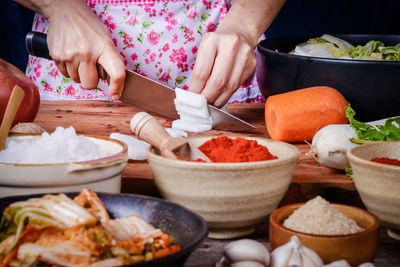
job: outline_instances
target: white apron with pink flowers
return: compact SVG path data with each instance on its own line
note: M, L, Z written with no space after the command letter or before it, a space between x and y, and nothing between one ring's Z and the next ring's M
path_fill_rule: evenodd
M108 28L111 33L115 45L124 59L126 67L143 75L172 87L188 88L197 50L202 36L210 31L214 31L229 9L232 1L226 0L206 1L172 0L168 1L156 0L85 0L96 15ZM110 100L107 83L101 80L95 90L86 90L70 79L63 77L56 67L53 61L30 55L26 72L27 76L35 82L39 89L42 100L68 100L77 99ZM265 101L258 88L254 75L230 98L229 103L258 102ZM33 31L47 33L48 21L38 13L34 18Z

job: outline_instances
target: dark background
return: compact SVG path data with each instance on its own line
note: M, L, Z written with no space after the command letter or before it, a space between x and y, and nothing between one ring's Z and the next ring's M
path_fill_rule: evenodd
M288 0L274 21L266 32L267 37L278 37L288 35L295 35L310 34L321 35L325 33L336 34L334 33L385 34L400 34L400 1L396 0ZM0 58L12 63L18 67L23 71L25 71L28 56L25 47L24 39L26 34L31 28L34 13L11 0L0 0L0 25L3 32L0 42Z

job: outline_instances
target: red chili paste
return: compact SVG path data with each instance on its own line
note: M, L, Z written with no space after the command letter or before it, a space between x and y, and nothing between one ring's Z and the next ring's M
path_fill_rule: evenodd
M379 163L387 164L392 165L400 166L400 160L396 159L389 158L385 157L379 157L371 159L371 161Z
M209 140L202 144L199 148L212 162L248 162L268 160L277 159L278 157L271 154L265 146L258 144L256 140L250 140L243 138L239 137L232 139L225 136L220 136L222 137L213 138Z

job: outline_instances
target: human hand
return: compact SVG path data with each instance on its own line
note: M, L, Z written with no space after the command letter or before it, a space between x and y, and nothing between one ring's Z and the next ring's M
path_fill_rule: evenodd
M115 48L110 34L106 26L100 22L83 0L72 0L64 1L55 1L42 13L49 21L48 35L47 40L50 54L60 72L67 78L72 78L73 82L81 83L82 87L86 89L96 89L99 79L96 63L102 66L109 76L109 91L110 95L113 100L118 100L122 93L125 77L125 67L122 58Z
M245 35L233 29L225 29L207 33L203 38L200 44L194 68L192 74L191 82L189 87L189 91L203 94L207 99L208 103L218 107L222 107L234 93L247 79L255 70L257 63L254 51L255 46L251 40Z

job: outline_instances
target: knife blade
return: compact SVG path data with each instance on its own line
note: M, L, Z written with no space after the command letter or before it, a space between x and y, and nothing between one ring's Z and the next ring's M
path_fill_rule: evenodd
M175 119L180 118L176 111L174 102L175 96L175 90L158 82L132 71L126 69L126 77L123 91L120 100L123 102L131 104L144 109L148 111L152 111L161 115ZM249 123L231 114L212 105L208 105L209 113L213 121L213 128L215 129L231 131L244 131L256 128ZM47 35L39 32L29 32L26 37L26 46L29 54L40 57L51 59L47 45Z

